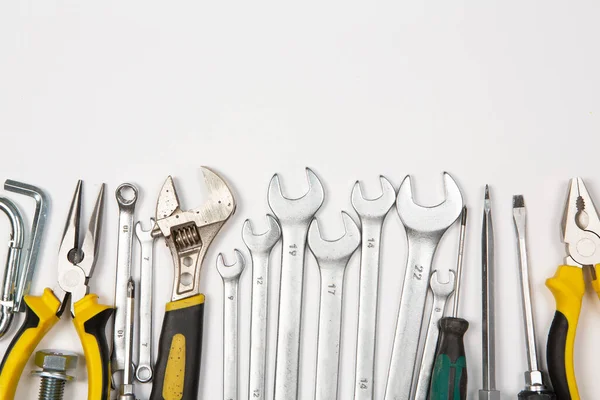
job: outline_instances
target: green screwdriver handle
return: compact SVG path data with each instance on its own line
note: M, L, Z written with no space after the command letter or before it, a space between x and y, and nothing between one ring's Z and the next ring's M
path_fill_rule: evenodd
M439 322L440 333L431 382L429 396L429 400L466 400L467 382L467 368L464 341L464 335L468 329L469 323L465 319L459 318L447 317L441 319Z

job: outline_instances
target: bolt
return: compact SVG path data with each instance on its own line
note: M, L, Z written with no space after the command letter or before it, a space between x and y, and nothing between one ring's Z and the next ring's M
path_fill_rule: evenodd
M62 400L64 393L64 387L67 381L71 381L75 378L66 374L66 371L77 367L78 355L73 353L56 350L42 350L35 353L35 365L43 369L40 371L32 371L31 374L35 376L39 376L41 380L39 395L39 400Z

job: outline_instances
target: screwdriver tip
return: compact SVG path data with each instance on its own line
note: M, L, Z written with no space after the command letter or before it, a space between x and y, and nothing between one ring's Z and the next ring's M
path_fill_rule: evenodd
M484 203L484 209L485 211L489 211L491 210L491 206L490 195L489 185L486 184L485 188Z
M466 226L467 216L467 206L463 206L462 212L461 215L461 224L462 226Z
M523 195L514 195L513 198L513 208L523 208L525 207Z

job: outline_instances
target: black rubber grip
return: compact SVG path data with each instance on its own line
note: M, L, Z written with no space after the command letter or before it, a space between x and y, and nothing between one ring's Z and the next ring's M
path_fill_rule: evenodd
M160 336L158 354L150 400L176 399L185 400L198 400L198 395L203 326L204 302L182 308L177 308L166 311Z
M110 370L110 360L109 347L106 335L106 326L112 315L114 310L112 308L108 308L86 321L84 325L85 332L94 336L97 342L102 362L102 378L103 386L101 399L109 399L109 384L111 371Z
M0 374L2 373L6 360L11 352L13 348L27 329L34 328L38 326L40 320L37 314L31 309L29 305L25 302L26 306L25 315L25 319L23 323L15 335L7 348L0 365Z
M440 332L433 371L430 385L429 400L465 400L466 397L468 377L464 341L464 336L470 324L465 319L446 317L439 320L439 328Z
M557 400L556 394L548 390L544 391L529 391L523 390L518 395L518 400Z
M552 322L548 336L547 349L547 360L550 379L558 400L572 400L568 385L566 370L566 362L565 358L566 342L569 326L567 318L561 312L557 311Z

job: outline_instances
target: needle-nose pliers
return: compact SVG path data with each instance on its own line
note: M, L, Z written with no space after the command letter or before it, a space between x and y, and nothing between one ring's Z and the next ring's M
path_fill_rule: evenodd
M59 250L57 284L54 290L46 288L42 296L25 296L26 308L26 319L9 346L0 366L0 399L10 400L14 398L19 379L29 358L43 337L59 320L70 301L70 309L74 325L81 342L85 354L88 379L88 400L108 400L110 393L109 380L110 376L109 351L105 333L105 327L114 309L110 306L98 304L98 295L89 293L89 280L93 272L97 259L99 247L99 237L102 217L104 184L100 190L83 243L79 244L82 181L79 180L71 205Z

